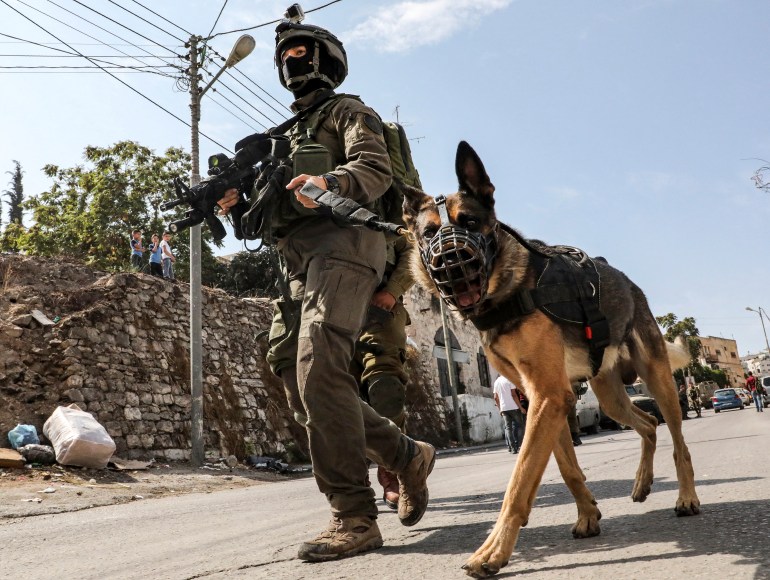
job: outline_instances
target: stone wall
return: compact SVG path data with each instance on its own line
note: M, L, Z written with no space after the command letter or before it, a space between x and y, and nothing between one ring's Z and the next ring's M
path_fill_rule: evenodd
M190 457L189 334L188 284L169 282L143 274L105 274L75 264L0 255L0 406L7 410L0 418L0 428L5 432L19 422L31 422L42 432L42 423L58 404L76 403L102 423L116 442L118 455L130 458L157 457L172 460ZM264 361L266 343L257 339L258 334L269 327L272 308L264 299L235 299L221 291L203 288L204 439L208 455L282 455L300 459L306 450L306 433L289 412L280 381L273 376ZM444 404L430 375L425 376L421 364L414 364L414 378L409 388L410 434L439 443L447 440ZM60 319L55 325L41 326L27 316L35 308ZM409 360L416 361L422 357L413 352Z

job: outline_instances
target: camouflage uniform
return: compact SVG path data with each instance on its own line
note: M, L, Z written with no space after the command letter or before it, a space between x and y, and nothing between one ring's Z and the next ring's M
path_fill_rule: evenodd
M386 246L383 234L364 228L337 224L328 217L299 210L295 218L279 232L277 246L285 262L294 309L277 300L267 362L283 380L290 406L298 418L305 419L314 473L320 491L326 495L335 517L362 516L376 517L378 512L373 491L367 483L367 456L396 473L403 471L415 453L415 443L358 397L358 383L349 371L356 340L359 336L371 297L382 279L385 269ZM332 107L313 139L329 150L336 166L331 172L339 180L340 194L363 204L370 204L385 192L391 184L390 162L377 115L357 99L341 98ZM317 91L296 100L292 108L299 112L317 97Z

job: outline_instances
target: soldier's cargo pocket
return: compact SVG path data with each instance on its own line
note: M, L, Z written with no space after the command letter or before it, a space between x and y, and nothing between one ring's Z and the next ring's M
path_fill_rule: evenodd
M313 311L304 313L313 321L331 325L345 331L358 333L362 326L372 296L378 282L375 271L366 266L331 257L323 257L318 260L318 270L313 277L309 271L306 292L306 301L305 308Z

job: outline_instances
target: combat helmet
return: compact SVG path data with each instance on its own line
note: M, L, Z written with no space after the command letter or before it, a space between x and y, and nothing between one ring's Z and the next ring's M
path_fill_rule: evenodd
M274 61L278 69L280 83L287 89L295 93L301 92L309 82L314 81L322 83L333 89L340 85L346 77L348 72L347 55L342 43L338 38L327 30L318 26L302 24L291 20L284 20L276 28L276 45ZM312 65L303 71L293 73L281 60L282 53L289 48L300 44L305 45L312 60Z

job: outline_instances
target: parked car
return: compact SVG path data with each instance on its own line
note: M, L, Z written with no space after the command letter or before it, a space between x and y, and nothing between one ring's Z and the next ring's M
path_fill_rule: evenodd
M600 408L598 400L589 383L582 383L581 387L587 387L584 394L581 395L576 404L576 409L577 419L581 430L585 431L586 433L593 434L597 433L600 423Z
M625 385L625 389L631 401L637 408L653 416L657 419L659 424L664 423L665 421L657 403L653 398L642 393L640 387L636 385ZM620 429L624 427L620 425L615 421L601 411L600 427L607 429Z
M701 403L702 407L708 409L712 408L712 399L714 391L720 388L716 382L712 381L704 381L696 385L700 393Z
M734 389L744 404L744 405L749 406L753 404L753 398L751 394L747 389L741 388Z
M714 391L712 402L715 413L719 413L721 410L732 409L744 410L745 406L743 401L734 388L726 388Z

